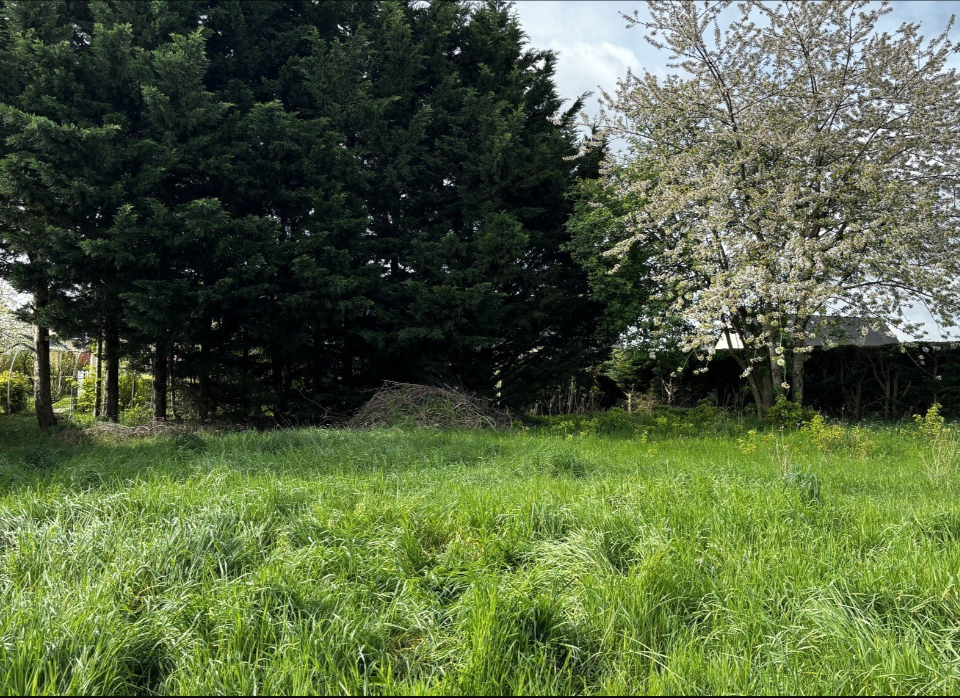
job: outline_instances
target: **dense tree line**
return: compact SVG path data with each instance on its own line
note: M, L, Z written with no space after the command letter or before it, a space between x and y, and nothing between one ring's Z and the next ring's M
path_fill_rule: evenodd
M531 48L507 2L95 2L6 0L0 11L0 275L34 298L36 404L41 426L54 423L49 391L48 333L97 341L104 358L105 414L117 419L120 359L136 360L153 372L155 417L168 415L167 385L183 386L198 416L306 418L349 407L384 379L455 382L510 405L525 404L594 358L598 310L584 270L571 258L568 228L572 186L595 173L601 154L581 155L574 120L580 104L562 102L553 84L554 55Z

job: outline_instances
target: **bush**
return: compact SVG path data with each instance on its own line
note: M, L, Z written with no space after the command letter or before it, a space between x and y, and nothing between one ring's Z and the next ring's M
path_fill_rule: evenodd
M811 408L787 400L786 396L778 395L775 403L770 409L767 418L768 423L777 428L800 428L804 423L808 423L816 416L816 412Z
M32 392L31 380L24 374L14 371L11 378L10 371L0 372L0 412L8 413L7 388L9 380L10 390L10 398L9 413L14 414L22 412L27 408L28 400Z
M925 415L914 415L914 419L921 435L927 439L934 439L941 435L944 427L944 417L940 414L941 406L939 403L933 403L928 409Z
M637 433L638 427L638 422L628 413L622 409L618 408L611 408L611 409L597 416L597 422L596 433L607 436L633 436Z
M96 386L97 382L95 374L92 372L84 380L82 384L81 391L77 397L75 405L77 412L84 413L91 413L94 411L96 398Z
M132 427L149 425L152 421L153 417L153 412L149 405L142 403L121 411L119 415L119 423L123 425Z
M133 395L133 376L128 372L121 372L118 381L118 402L121 413L130 412L126 419L121 415L121 423L136 426L150 421L149 413L144 421L143 414L149 412L148 405L150 401L152 390L152 376L137 375L136 395ZM96 377L92 371L88 378L84 380L83 389L76 402L76 411L83 413L93 413L96 399Z
M119 406L121 410L129 410L146 406L149 403L152 391L152 377L137 374L136 379L136 394L133 395L133 385L134 375L128 372L121 372L119 379Z
M820 452L826 454L832 452L842 445L845 437L845 430L840 425L834 424L827 424L822 415L815 415L803 428L804 432L808 433L810 439L810 443Z
M703 400L695 408L662 407L629 413L620 408L612 408L604 412L527 417L523 420L528 424L539 427L557 435L564 435L570 438L594 435L628 438L644 437L649 434L672 435L694 435L707 433L732 435L742 420L732 418L731 414Z

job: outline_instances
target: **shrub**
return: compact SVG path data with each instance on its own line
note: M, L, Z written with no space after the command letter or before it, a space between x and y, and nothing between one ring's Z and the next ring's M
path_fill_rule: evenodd
M733 435L739 427L739 422L728 413L703 400L694 408L674 407L659 407L652 411L647 410L628 413L617 407L601 412L529 417L524 418L528 424L535 425L556 435L563 435L569 438L597 435L601 436L645 439L648 434L676 436L683 435L695 435L707 433Z
M757 451L759 444L758 430L750 429L745 436L737 439L738 446L744 455L749 455Z
M812 408L805 407L795 402L788 401L785 396L779 394L775 403L770 409L766 420L773 426L779 428L800 428L804 423L809 422L813 419L816 413Z
M76 411L82 413L91 413L94 411L96 398L96 379L95 374L91 373L88 377L84 379L81 390L75 403Z
M152 377L137 374L136 379L136 390L134 394L134 375L128 372L121 372L118 382L119 386L118 396L120 410L128 410L145 406L149 403L152 390Z
M148 425L152 422L153 416L153 412L149 405L144 403L140 403L121 411L119 417L119 423L125 426L135 427Z
M939 403L933 403L928 409L924 416L914 414L914 419L917 425L919 431L926 439L933 439L938 437L943 430L945 418L940 414L941 406Z
M924 415L915 415L914 420L923 439L923 443L919 450L920 458L929 479L936 482L953 473L960 458L960 440L953 430L945 427L944 417L940 414L941 404L933 403Z
M811 442L820 453L827 453L831 452L840 446L844 438L844 430L840 425L834 424L827 424L822 416L817 414L803 427L803 431L807 433Z
M11 378L10 371L5 371L0 374L0 412L7 413L8 409L7 392L8 380L10 388L10 396L9 413L13 414L23 412L27 407L28 399L32 392L31 380L24 374L14 371Z
M639 426L637 420L632 417L629 413L620 408L615 407L598 415L596 419L596 433L601 435L616 436L633 436L637 434Z
M128 372L121 372L118 381L118 403L121 414L121 423L133 426L149 423L150 418L148 406L150 402L152 390L152 376L137 375L135 394L133 388L133 375ZM84 379L82 391L77 397L76 410L81 413L93 413L95 406L97 381L95 375L92 371L88 378ZM101 391L103 388L103 380L101 380ZM130 413L124 417L125 412Z

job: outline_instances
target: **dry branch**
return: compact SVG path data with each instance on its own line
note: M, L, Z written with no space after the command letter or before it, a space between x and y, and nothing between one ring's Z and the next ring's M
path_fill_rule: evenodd
M508 427L511 423L509 415L491 406L487 400L449 386L432 386L386 381L371 398L347 423L349 428L364 429L394 426L421 426L437 428L467 429Z

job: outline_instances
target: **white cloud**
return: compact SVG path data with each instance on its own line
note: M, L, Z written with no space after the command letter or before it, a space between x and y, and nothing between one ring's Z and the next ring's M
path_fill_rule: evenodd
M599 94L600 89L611 89L619 79L626 75L628 68L636 70L639 62L633 51L626 47L605 41L594 42L574 41L564 47L561 54L564 65L564 71L558 71L557 82L561 94L565 96L578 96L584 92Z
M521 0L515 3L515 8L532 47L553 50L559 54L556 81L561 96L571 101L587 91L595 94L584 107L589 114L596 114L598 87L608 90L616 89L616 80L625 77L628 66L637 74L645 70L658 75L667 75L667 54L651 46L645 41L643 28L628 29L620 13L631 14L636 10L642 19L649 16L645 3L616 0L588 1ZM891 3L892 11L881 20L880 30L894 32L904 21L921 23L921 33L930 36L941 33L952 13L960 15L960 0L896 0ZM960 27L954 26L950 36L960 42Z

